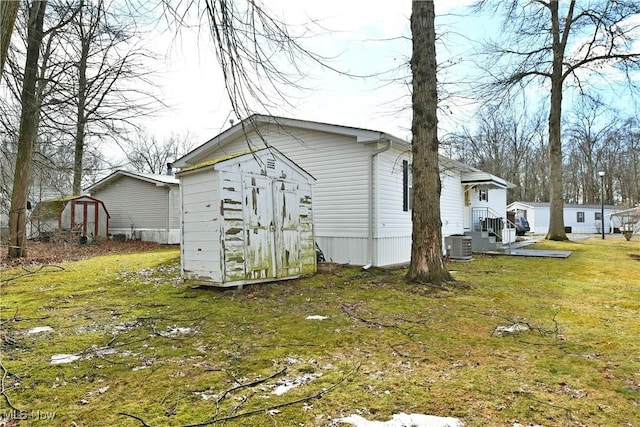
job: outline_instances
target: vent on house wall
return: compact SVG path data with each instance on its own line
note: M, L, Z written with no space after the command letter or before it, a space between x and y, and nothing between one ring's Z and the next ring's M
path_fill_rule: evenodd
M270 169L275 169L275 159L267 159L267 168Z

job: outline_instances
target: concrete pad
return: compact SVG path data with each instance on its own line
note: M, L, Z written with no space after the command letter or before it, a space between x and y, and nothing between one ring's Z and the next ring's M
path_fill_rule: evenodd
M568 258L572 253L572 251L552 250L521 249L506 249L502 251L480 252L489 255L503 255L518 256L539 257L562 258Z

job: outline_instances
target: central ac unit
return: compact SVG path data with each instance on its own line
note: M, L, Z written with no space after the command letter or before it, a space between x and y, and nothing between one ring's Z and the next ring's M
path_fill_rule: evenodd
M447 236L445 239L445 243L447 246L447 251L451 259L456 260L472 260L472 236L456 235L453 236Z

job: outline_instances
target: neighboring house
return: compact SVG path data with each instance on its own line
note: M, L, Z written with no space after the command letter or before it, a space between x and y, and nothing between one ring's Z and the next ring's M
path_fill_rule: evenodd
M175 176L171 175L150 174L118 170L86 189L88 193L104 202L110 213L110 233L117 237L169 244L180 244L180 204L179 181Z
M235 286L251 283L292 278L316 272L316 254L313 225L313 192L314 178L277 150L270 148L257 151L241 153L203 162L190 167L184 167L178 174L180 181L182 212L181 266L184 277L219 286Z
M73 196L42 201L37 203L30 216L30 229L29 238L35 238L48 239L57 231L72 233L85 242L96 237L104 238L108 237L109 229L109 214L103 201L85 195L83 196Z
M309 121L260 115L254 115L228 129L174 162L175 167L184 169L213 159L250 149L273 146L317 179L314 189L314 220L316 240L328 261L358 265L389 266L410 262L412 226L411 213L411 143L383 132ZM440 206L443 225L443 235L462 234L473 226L472 210L474 206L492 207L499 216L506 216L506 183L500 179L458 162L441 158L442 193ZM480 201L480 190L488 197Z
M564 204L564 210L563 215L565 228L567 233L601 233L602 228L601 205ZM517 216L524 216L528 220L532 233L545 234L548 232L550 219L550 202L514 202L507 206L507 211ZM604 205L605 233L609 233L613 232L611 220L611 214L617 210L617 207L610 205Z

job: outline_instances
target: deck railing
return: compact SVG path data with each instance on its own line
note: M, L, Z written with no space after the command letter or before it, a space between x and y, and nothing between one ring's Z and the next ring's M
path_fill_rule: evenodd
M506 235L506 228L515 228L515 224L502 216L498 213L490 208L472 208L472 230L476 232L487 232L490 236L492 235L496 237L496 241L503 242Z

